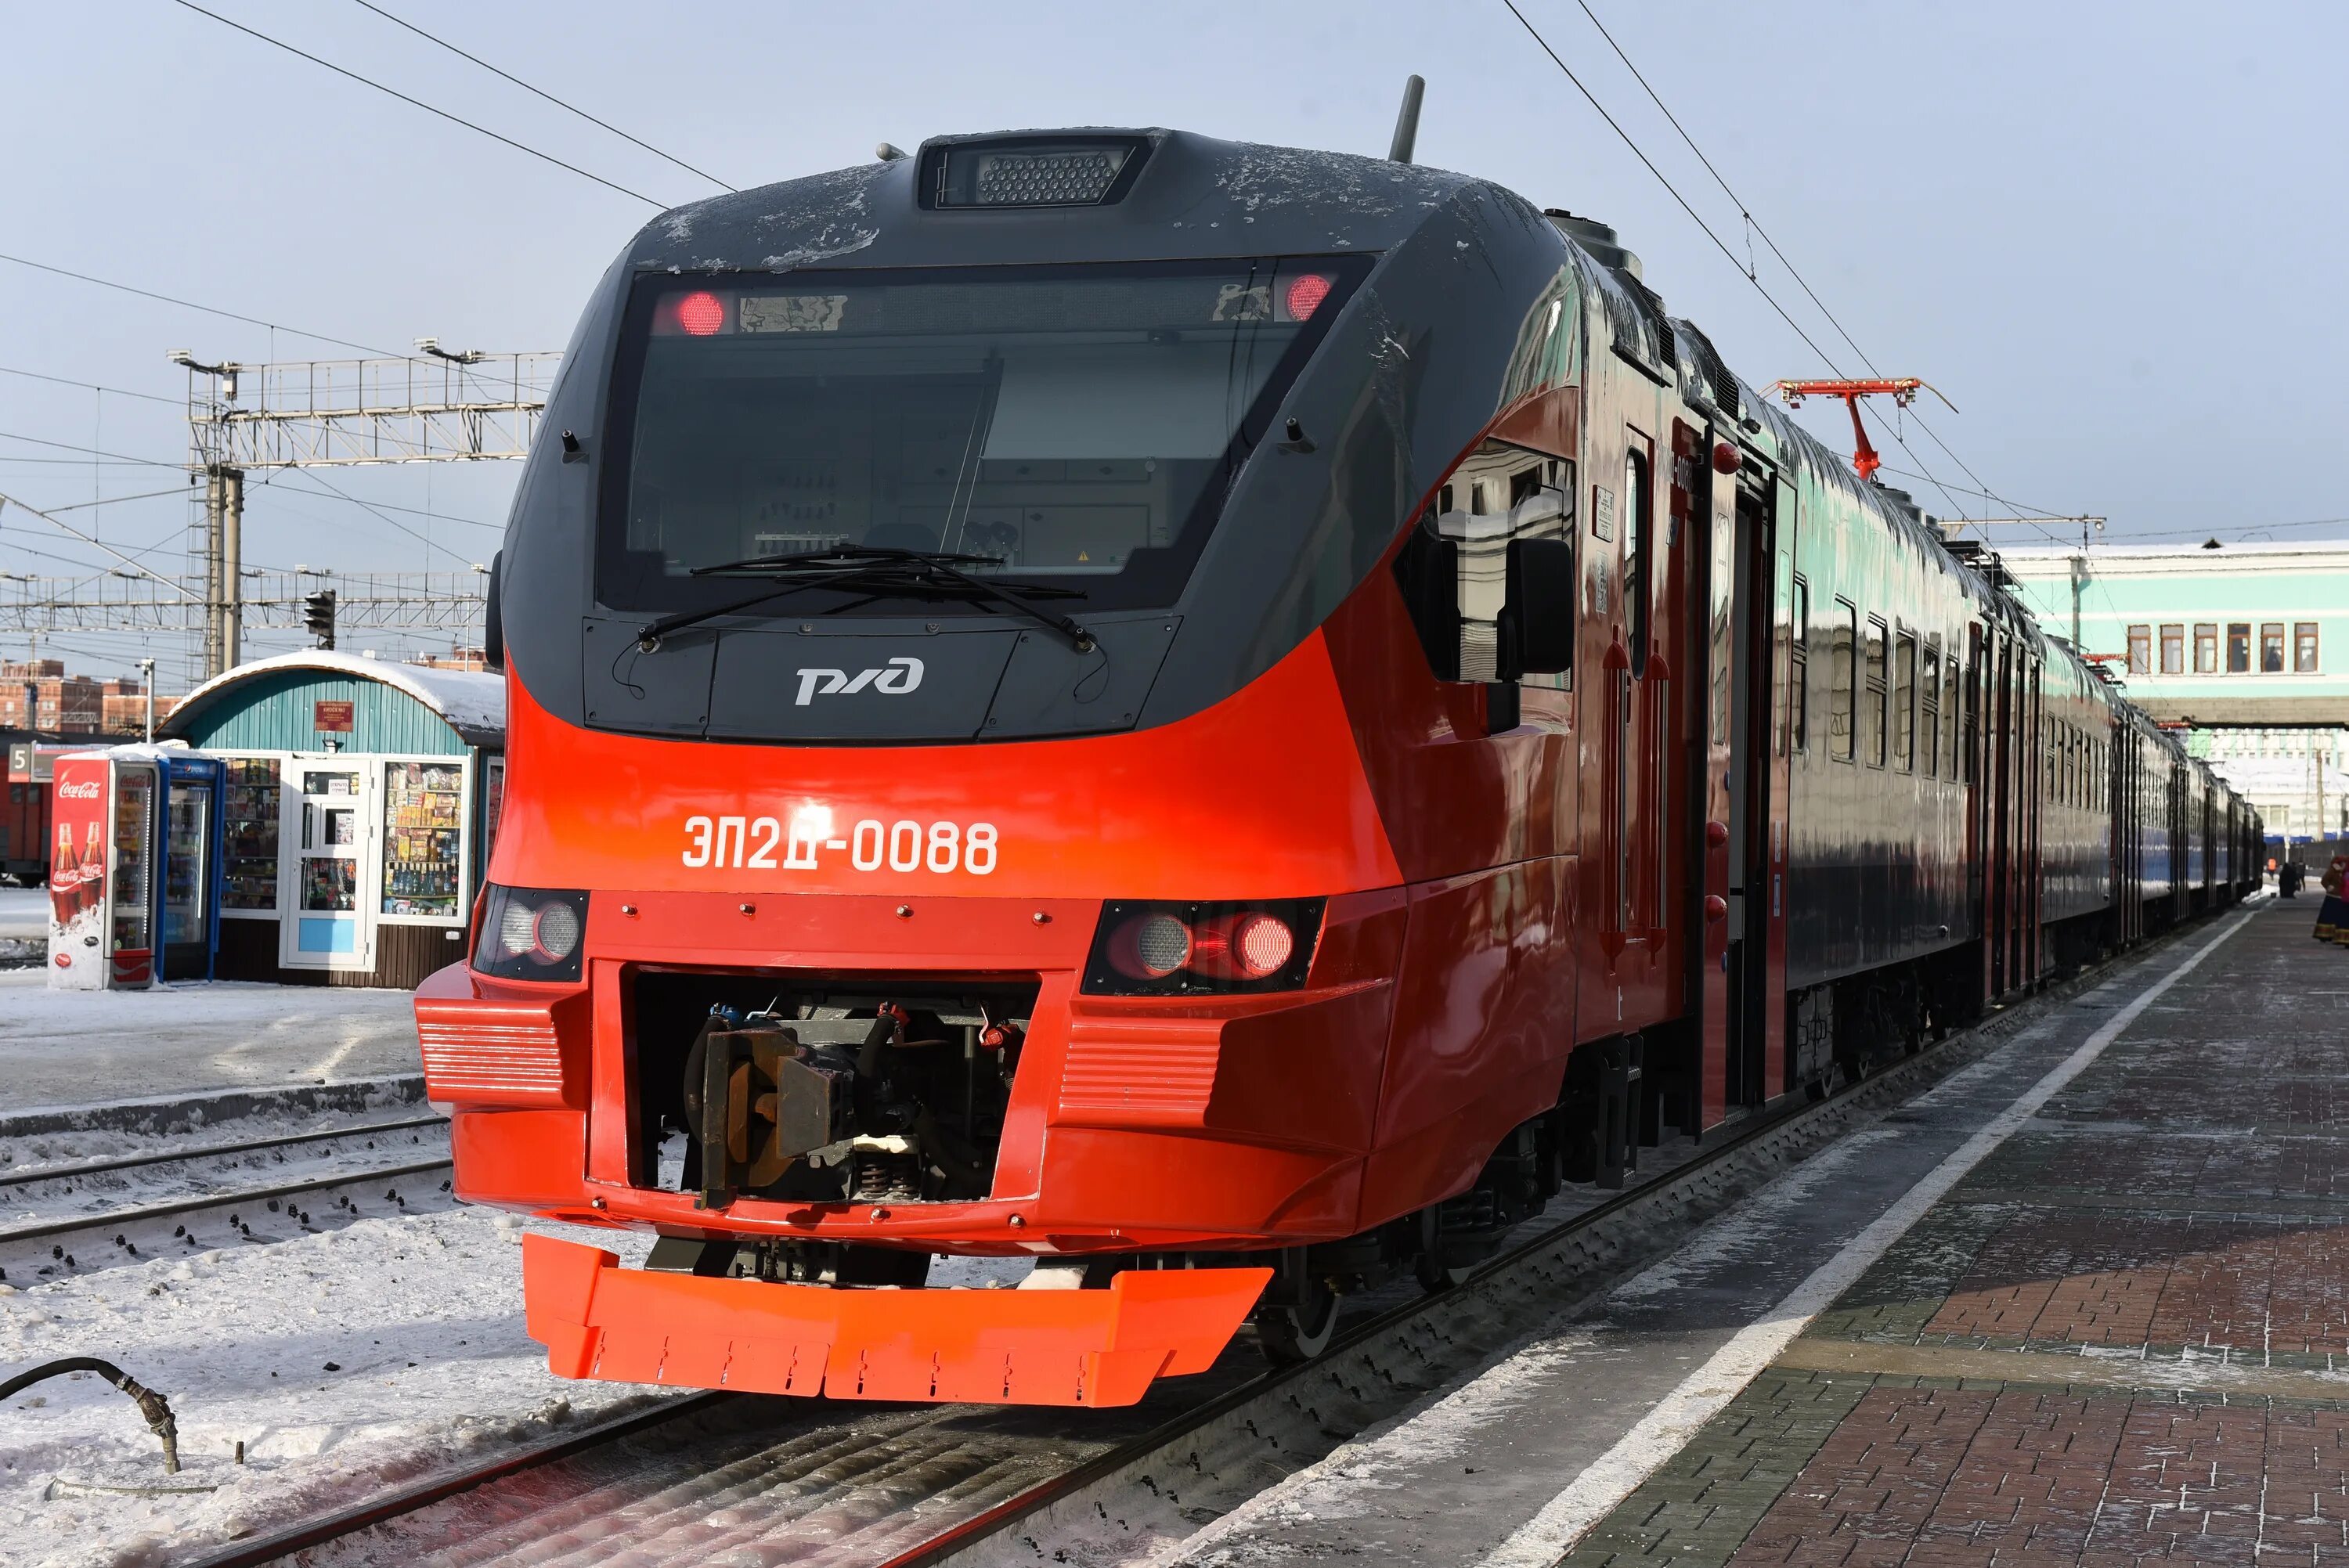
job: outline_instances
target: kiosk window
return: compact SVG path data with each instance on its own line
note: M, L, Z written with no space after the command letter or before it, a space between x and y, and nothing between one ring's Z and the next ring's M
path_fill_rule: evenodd
M275 758L228 758L222 808L225 847L223 864L225 885L223 910L275 911L279 877L280 764Z
M381 913L454 918L460 913L460 865L462 817L462 769L456 764L392 762L386 765L384 805L384 853Z

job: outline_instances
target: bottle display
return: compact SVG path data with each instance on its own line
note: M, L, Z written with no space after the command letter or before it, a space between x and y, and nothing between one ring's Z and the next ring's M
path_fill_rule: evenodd
M225 909L270 911L276 909L279 874L280 763L275 758L232 758L227 761L223 803Z
M381 913L455 918L460 913L460 881L463 791L461 766L452 763L396 762L386 765L384 862Z

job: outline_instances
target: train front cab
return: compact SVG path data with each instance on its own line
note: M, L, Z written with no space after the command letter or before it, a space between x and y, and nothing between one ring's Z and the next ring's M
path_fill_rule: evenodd
M589 314L568 379L532 461L499 579L512 694L507 810L471 965L436 976L418 1003L432 1095L454 1107L459 1188L468 1198L660 1234L649 1270L537 1237L525 1253L532 1326L565 1374L878 1397L1115 1403L1213 1355L1247 1311L1297 1352L1328 1333L1339 1291L1402 1267L1444 1282L1568 1175L1617 1178L1666 1097L1641 1093L1640 1034L1683 1037L1649 1060L1689 1130L1784 1080L1764 1063L1727 1084L1723 1010L1701 1025L1689 995L1722 996L1733 850L1758 858L1784 836L1691 811L1690 745L1728 742L1705 660L1768 628L1706 575L1739 450L1682 403L1671 326L1516 199L1432 172L1373 258L1356 205L1275 202L1255 232L1275 257L1123 267L1100 309L1174 312L1133 325L1136 351L1223 377L1237 340L1267 370L1226 451L1054 450L1069 430L1125 430L1113 377L1082 400L1042 394L1017 345L895 401L868 435L782 466L763 534L677 543L713 509L692 492L731 416L676 367L729 366L737 403L769 350L847 356L928 277L895 272L952 236L1000 267L1047 266L1060 320L1090 276L1049 255L1070 214L1011 222L923 211L911 169L859 177L888 232L848 269L747 282L666 264L677 235L656 224ZM1066 616L1008 611L908 564L864 585L922 602L872 609L829 588L762 615L729 561L904 537L1115 565L1111 508L1212 478L1226 520L1194 539L1168 514L1172 603L1080 572ZM1199 171L1289 180L1298 161L1153 132L1125 211L1090 215L1112 253L1196 211ZM654 495L617 473L630 397L674 387L676 462ZM1040 1259L1043 1291L854 1289L918 1283L932 1253ZM915 463L916 413L936 425L936 482L841 483L858 451ZM807 422L858 416L859 388L839 379ZM1020 273L962 275L955 309ZM802 193L825 224L839 218L837 181ZM723 210L695 232L695 256L726 244ZM1549 631L1527 624L1526 583L1548 595ZM1604 734L1588 773L1577 730Z

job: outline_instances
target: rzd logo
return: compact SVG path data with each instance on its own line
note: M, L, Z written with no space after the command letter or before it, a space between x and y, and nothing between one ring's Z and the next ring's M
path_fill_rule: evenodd
M905 695L916 689L924 676L924 662L917 657L903 656L889 659L884 666L865 669L852 677L842 669L802 668L797 671L800 681L795 706L807 706L818 696L852 695L867 689L889 695Z

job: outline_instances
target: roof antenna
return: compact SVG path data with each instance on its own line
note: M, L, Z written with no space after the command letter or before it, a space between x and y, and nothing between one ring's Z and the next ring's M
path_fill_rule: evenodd
M1413 73L1407 79L1388 158L1392 161L1408 164L1413 160L1421 108L1425 83L1423 77Z

